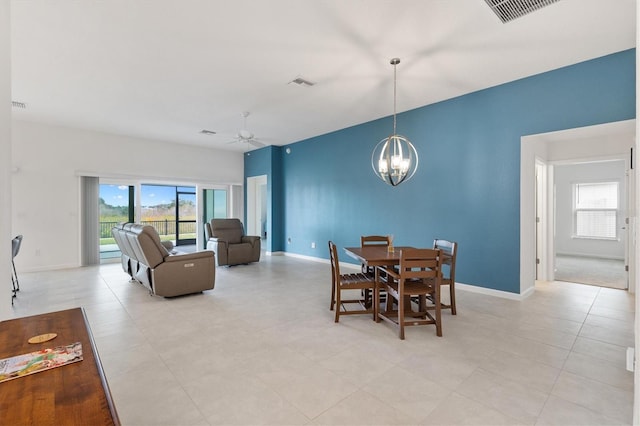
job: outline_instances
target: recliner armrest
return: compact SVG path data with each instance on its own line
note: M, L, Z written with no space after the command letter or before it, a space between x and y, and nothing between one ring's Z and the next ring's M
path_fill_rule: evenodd
M225 250L226 250L229 244L226 240L215 237L210 237L207 243L208 246L210 242L211 243L221 247Z
M206 250L190 253L182 253L174 254L170 255L165 258L165 262L181 262L185 261L194 260L210 257L212 252L211 250Z
M241 242L244 243L250 243L252 246L256 244L255 243L260 241L260 237L258 236L243 236Z
M207 242L207 250L215 251L216 255L215 257L217 265L228 265L228 244L226 240L223 240L216 237L210 237Z

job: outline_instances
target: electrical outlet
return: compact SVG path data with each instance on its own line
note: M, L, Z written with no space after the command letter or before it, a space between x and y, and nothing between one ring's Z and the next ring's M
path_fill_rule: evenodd
M311 243L311 248L314 249L316 248L316 243L314 242Z

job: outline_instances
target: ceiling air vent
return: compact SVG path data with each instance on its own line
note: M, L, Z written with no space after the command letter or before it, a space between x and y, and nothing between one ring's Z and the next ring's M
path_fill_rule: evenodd
M24 102L12 101L12 107L24 109L26 109L26 104Z
M560 0L485 0L489 7L493 10L503 23L505 23L552 4Z

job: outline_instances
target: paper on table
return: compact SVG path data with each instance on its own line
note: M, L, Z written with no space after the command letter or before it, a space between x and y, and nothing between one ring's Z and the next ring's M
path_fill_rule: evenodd
M0 383L9 380L72 363L83 360L82 347L80 341L69 345L44 349L37 351L0 360Z

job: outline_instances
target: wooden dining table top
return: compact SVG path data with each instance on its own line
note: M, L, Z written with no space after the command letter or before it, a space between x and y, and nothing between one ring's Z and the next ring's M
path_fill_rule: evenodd
M386 266L399 264L401 250L406 249L411 249L414 247L406 246L395 246L393 251L389 251L387 246L381 245L369 245L371 246L357 247L348 247L344 248L345 253L362 264L368 266Z
M400 260L400 252L404 249L413 249L416 247L406 246L395 246L393 251L388 251L388 247L383 245L368 245L370 246L358 247L349 247L343 248L346 254L360 263L366 266L389 266L398 265ZM447 264L451 262L451 256L445 253L443 255L443 264Z
M0 425L98 425L103 426L120 424L83 308L75 308L67 310L42 314L0 322L0 359L25 354L44 349L80 342L82 346L83 357L81 361L28 375L0 383ZM29 338L46 333L57 334L52 340L32 344L28 342Z

